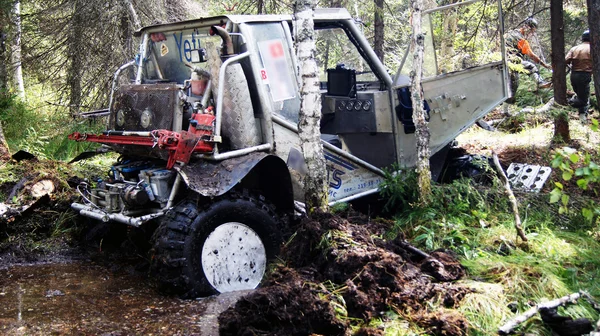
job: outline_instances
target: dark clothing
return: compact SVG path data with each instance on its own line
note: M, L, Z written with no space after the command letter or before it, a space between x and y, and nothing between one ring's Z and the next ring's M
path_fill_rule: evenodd
M592 65L590 49L590 42L584 42L572 48L571 48L564 61L568 64L572 64L571 83L576 96L571 99L570 102L572 106L578 108L579 114L586 117L587 115L589 100L590 88Z
M590 89L591 76L591 72L581 71L573 71L570 78L572 86L577 96L572 101L572 106L578 108L579 114L583 114L587 115L589 99Z

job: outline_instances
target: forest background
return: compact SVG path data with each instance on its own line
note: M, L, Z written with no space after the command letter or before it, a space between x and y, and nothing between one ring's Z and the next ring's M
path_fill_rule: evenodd
M491 136L483 131L470 130L462 137L487 148L509 141L510 136L535 142L542 147L524 144L519 148L505 151L501 159L509 160L510 154L542 164L554 164L556 173L545 192L559 185L564 187L553 194L529 195L521 207L529 243L525 248L516 242L511 209L500 189L481 190L468 183L434 187L434 202L426 207L416 206L410 179L401 181L389 175L386 183L391 207L407 210L396 213L393 227L387 235L392 238L400 234L427 250L445 248L454 251L468 271L470 278L487 282L474 282L471 286L480 286L479 291L465 298L459 309L469 320L469 335L490 335L516 311L526 311L530 304L584 290L600 298L600 266L597 204L587 201L597 199L598 167L598 135L588 129L574 128L574 137L579 143L577 152L563 151L561 143L551 144L552 115L521 116L508 118L502 129L511 135L498 135L496 142L491 144L480 140ZM209 2L186 0L113 0L101 1L67 0L17 1L0 0L0 83L5 94L0 95L0 121L11 152L23 149L42 159L65 161L94 145L69 141L67 134L104 130L104 121L77 118L77 113L107 108L114 70L135 58L138 42L131 34L141 26L220 14L271 14L292 12L292 1L252 0ZM411 32L409 1L388 0L358 1L331 0L318 2L317 7L345 7L359 21L366 36L391 73L395 72L408 46ZM533 50L550 64L551 34L550 0L506 0L502 2L505 30L515 29L529 16L540 22ZM586 0L563 1L565 52L580 41L581 34L588 26ZM552 96L551 90L534 91L534 83L524 80L514 110L546 103ZM573 317L586 317L597 321L598 315L589 304L567 307L561 312ZM401 318L368 322L392 332L406 329ZM534 334L551 335L538 318L520 329ZM473 31L486 14L474 12L468 21L458 22L468 31ZM587 189L583 190L571 177L584 174L584 168L588 168ZM426 7L446 5L456 1L427 1ZM57 232L64 232L64 222L57 222ZM560 206L547 204L550 197ZM551 75L542 69L543 76ZM583 214L582 208L592 212ZM346 211L343 207L332 210Z
M137 42L131 34L141 26L162 22L170 22L204 16L222 14L271 14L292 12L292 1L267 0L255 1L245 0L222 2L206 2L187 0L160 0L144 1L122 0L96 1L69 0L18 1L2 0L0 4L0 36L2 40L0 51L0 85L11 94L3 96L0 118L3 123L5 135L11 150L24 149L44 158L65 159L73 156L86 145L69 142L65 136L75 130L81 131L96 125L74 119L75 114L107 107L113 72L121 65L133 59L137 51ZM377 53L391 72L395 72L408 45L410 34L410 2L393 0L355 1L330 0L317 2L317 7L344 7L362 23L362 29ZM503 1L504 30L515 29L526 17L534 17L540 22L534 51L543 57L550 58L550 5L548 0ZM564 28L567 50L578 42L582 31L587 28L587 9L585 0L564 1ZM470 20L459 24L476 28L484 14L473 13ZM426 8L448 4L455 0L434 1L428 0L424 2Z

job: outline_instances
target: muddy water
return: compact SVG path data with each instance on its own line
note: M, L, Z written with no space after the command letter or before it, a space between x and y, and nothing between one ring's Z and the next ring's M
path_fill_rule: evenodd
M161 295L147 283L147 279L124 272L110 272L106 267L81 263L17 266L4 270L0 270L0 334L7 335L218 335L217 315L234 303L246 292L238 292L197 300L187 301Z

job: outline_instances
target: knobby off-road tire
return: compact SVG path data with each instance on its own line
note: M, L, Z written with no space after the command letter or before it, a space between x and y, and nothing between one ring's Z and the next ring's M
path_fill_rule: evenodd
M247 194L231 193L199 209L194 200L186 199L170 211L163 219L154 236L154 246L151 252L152 260L152 269L159 282L160 289L166 292L173 293L185 298L191 298L238 290L257 288L264 275L268 260L273 258L279 251L281 240L281 221L274 211L274 207L261 197L251 196Z

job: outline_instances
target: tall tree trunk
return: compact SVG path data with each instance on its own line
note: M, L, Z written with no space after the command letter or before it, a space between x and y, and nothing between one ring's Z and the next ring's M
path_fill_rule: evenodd
M421 204L428 204L431 196L431 174L429 162L430 152L429 146L430 136L429 130L426 119L426 112L423 107L423 99L421 82L422 78L422 71L424 48L424 40L425 36L422 32L422 19L421 19L423 4L423 0L412 0L412 24L411 51L413 55L413 68L411 74L411 98L413 109L413 121L416 127L415 131L417 150L417 169Z
M307 166L307 173L304 180L305 200L307 212L311 214L316 210L326 210L328 206L328 190L323 149L320 138L321 99L319 85L318 70L315 58L316 45L315 44L313 15L315 4L314 0L295 0L294 5L294 23L296 50L298 62L298 72L302 81L300 89L301 101L301 106L298 126L302 152Z
M588 21L590 33L591 41L591 50L593 65L593 79L596 96L597 101L600 100L600 25L598 24L600 21L600 0L587 0L588 14Z
M257 14L264 14L264 0L258 0L257 3Z
M21 21L20 0L15 0L12 11L12 18L13 30L14 28L11 50L11 60L13 71L13 76L18 96L22 99L25 99L25 93L23 76L22 72L21 51L21 38L22 32Z
M5 32L5 28L4 24L0 32L0 96L6 93L8 86L7 82L8 80L7 70L6 51L6 41L7 35Z
M81 54L84 48L83 43L83 33L85 26L85 16L84 11L87 10L85 0L76 0L75 6L71 20L72 20L69 34L70 34L68 49L69 66L67 72L67 84L69 88L69 112L72 116L76 114L80 111L82 100L82 79L81 77L83 69L83 58Z
M455 70L452 58L456 54L454 48L454 43L458 22L458 15L456 11L451 9L444 12L443 24L440 38L441 42L441 45L439 53L438 66L440 71L444 73ZM457 0L451 0L449 4L455 3Z
M377 56L382 63L384 60L384 29L385 25L384 20L384 14L383 10L384 4L384 0L375 0L374 26L374 51Z
M557 104L563 106L567 106L566 91L565 52L564 33L563 0L551 0L550 8L551 20L551 38L553 75L554 99ZM554 121L554 139L560 139L566 142L570 141L569 121L567 113L558 113Z

